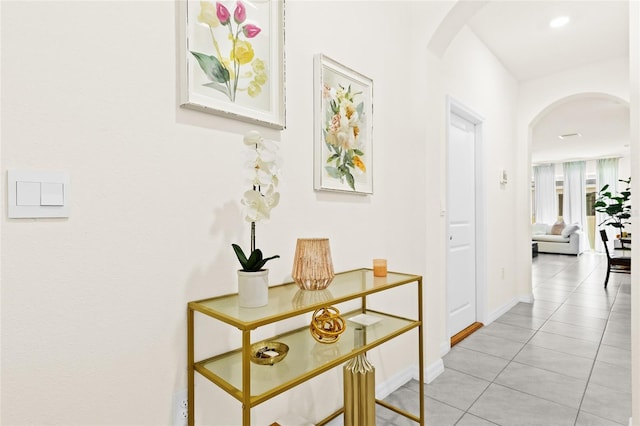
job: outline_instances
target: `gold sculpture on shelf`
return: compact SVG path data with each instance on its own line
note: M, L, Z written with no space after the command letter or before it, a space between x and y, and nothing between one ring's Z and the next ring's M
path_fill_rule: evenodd
M310 326L310 332L313 338L318 342L327 344L337 342L340 336L346 329L346 321L338 314L340 314L339 310L334 307L326 307L315 310Z

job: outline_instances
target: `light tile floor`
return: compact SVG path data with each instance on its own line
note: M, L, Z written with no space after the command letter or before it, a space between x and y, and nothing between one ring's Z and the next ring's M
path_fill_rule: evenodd
M607 291L602 287L606 270L606 256L588 253L578 256L540 254L533 261L532 269L535 303L520 303L489 325L484 327L456 346L444 357L445 371L425 388L426 424L432 426L471 426L492 425L509 426L560 425L589 426L628 425L631 409L630 276L625 274L611 274ZM418 381L411 381L388 397L388 401L412 413L418 413ZM411 421L379 406L377 413L377 425L394 426L416 425Z

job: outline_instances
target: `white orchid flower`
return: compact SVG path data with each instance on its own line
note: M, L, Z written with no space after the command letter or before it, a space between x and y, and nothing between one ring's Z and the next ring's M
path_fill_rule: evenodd
M279 176L280 172L280 157L277 155L278 147L274 142L263 139L259 132L255 131L249 131L244 138L244 143L248 146L252 148L247 156L247 160L245 164L247 168L246 175L248 180L254 188L245 192L241 203L245 206L245 219L250 222L256 222L269 219L271 210L278 205L280 195L276 190L280 180Z
M257 169L254 177L253 184L265 187L274 185L273 184L273 175L267 171L261 169Z
M249 131L244 137L244 140L243 140L246 145L259 145L262 141L262 137L260 133L258 131L252 130L253 131Z
M269 188L269 189L264 196L265 200L265 201L269 207L271 209L275 208L279 203L280 195L279 193L275 191L274 187L273 186Z
M262 153L267 153L272 155L274 156L277 154L278 150L278 146L275 142L263 139L259 145L259 150L261 153L261 155L265 155Z
M271 208L262 194L256 190L249 190L244 193L244 197L242 203L245 207L246 222L256 222L270 218L270 212Z

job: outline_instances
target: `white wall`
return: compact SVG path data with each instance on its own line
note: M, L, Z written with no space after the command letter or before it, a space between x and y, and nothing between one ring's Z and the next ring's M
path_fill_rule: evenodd
M437 163L432 163L427 177L438 193L430 192L431 203L427 211L430 223L438 222L440 231L436 236L437 240L428 249L428 272L436 277L437 287L429 288L427 315L427 322L439 322L441 329L430 328L431 333L426 336L428 351L428 364L435 362L438 348L444 353L448 349L449 337L446 332L446 322L441 322L446 316L445 256L446 248L446 217L438 216L440 205L446 210L446 158L447 153L446 136L446 95L450 96L484 118L484 128L482 152L484 215L486 230L486 244L480 250L486 261L486 318L481 318L485 323L493 320L495 313L514 303L517 296L514 265L514 242L509 232L500 232L514 226L516 218L513 214L515 206L515 195L513 185L499 185L499 170L505 168L510 172L515 172L512 166L515 160L515 116L517 97L517 82L469 29L464 27L454 39L441 59L429 52L426 78L428 86L427 96L430 116L428 135L430 156L438 159ZM500 269L505 268L504 279Z
M482 166L484 177L484 210L483 214L487 231L486 246L480 250L486 250L486 277L488 285L487 300L487 312L490 318L492 313L511 303L516 296L514 274L515 262L512 237L509 232L499 232L500 229L512 229L517 219L513 214L515 206L515 197L514 186L509 184L501 185L499 178L500 171L505 168L510 175L515 171L512 166L515 160L515 146L513 142L516 132L516 110L518 90L517 82L480 40L466 27L455 38L444 56L443 64L445 68L445 86L448 93L460 102L484 117L482 143Z
M71 176L72 203L70 219L1 220L2 348L2 424L101 424L170 425L172 393L186 385L186 302L235 291L236 262L230 243L248 244L250 226L241 219L239 200L244 189L242 135L255 126L177 107L173 1L115 2L1 2L2 36L2 180L9 169L67 170ZM461 32L441 59L426 51L427 42L452 2L339 2L291 0L286 3L287 129L281 132L261 128L265 136L279 141L284 162L281 203L269 224L258 224L258 247L283 257L269 264L272 284L288 280L297 237L329 236L336 271L368 266L373 257L386 256L391 269L425 276L426 365L436 365L448 344L445 317L445 218L439 214L446 197L446 150L445 107L448 93L485 117L485 179L487 240L487 308L489 316L532 291L518 287L530 250L516 219L524 202L518 204L523 150L516 128L518 88L516 82L468 29ZM371 77L374 82L374 195L368 197L312 191L313 106L313 55L319 51ZM331 373L258 407L256 424L265 424L285 412L311 413L316 421L339 403L338 372ZM203 380L198 380L198 423L238 424L240 404ZM416 363L411 339L401 339L373 355L381 382ZM237 346L237 337L222 326L198 334L209 341L198 352L220 351ZM416 302L403 293L384 301L392 310L406 310ZM497 171L504 167L519 179L501 188ZM337 389L327 402L324 389Z
M119 2L2 2L2 180L8 169L64 170L71 175L71 215L68 219L2 220L2 424L115 424L148 425L171 424L171 394L186 386L186 302L235 291L236 262L230 243L248 244L250 226L241 219L239 199L244 190L242 135L255 126L177 107L174 1ZM451 5L443 2L367 2L360 2L288 1L286 5L287 129L281 132L261 128L265 136L279 141L284 162L281 205L273 211L271 223L257 225L258 247L283 257L269 264L272 284L289 278L296 237L329 236L336 271L371 265L372 257L387 256L390 269L425 275L425 287L441 287L442 269L433 255L439 205L429 198L432 174L439 174L439 159L424 142L431 105L423 101L425 64L420 55L438 20ZM374 82L374 195L369 197L314 192L312 188L313 105L313 55L319 51L371 77ZM258 408L256 424L263 424L292 409L324 416L338 401L341 389L326 405L318 398L300 399L336 385L337 372ZM200 379L198 384L198 423L238 424L240 404ZM386 356L374 354L382 381L416 362L410 339L390 344ZM203 350L222 350L238 345L234 334L220 327ZM404 296L388 299L391 308L401 310L415 302ZM430 315L426 334L440 334L443 321ZM427 346L429 359L439 359L438 349ZM430 299L427 311L441 302Z

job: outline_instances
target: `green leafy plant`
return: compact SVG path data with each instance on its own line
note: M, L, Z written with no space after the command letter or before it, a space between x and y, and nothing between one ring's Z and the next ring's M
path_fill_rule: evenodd
M625 226L630 224L629 220L631 216L631 208L630 199L631 195L630 188L631 177L626 180L622 179L618 181L626 183L626 188L618 194L609 190L609 184L605 185L598 193L594 207L596 211L607 215L608 217L597 226L611 226L618 229L622 232Z
M253 250L248 258L245 255L241 247L236 244L231 244L241 265L243 271L248 272L255 272L259 271L263 268L267 261L281 257L278 255L272 256L264 259L261 249L257 249Z

